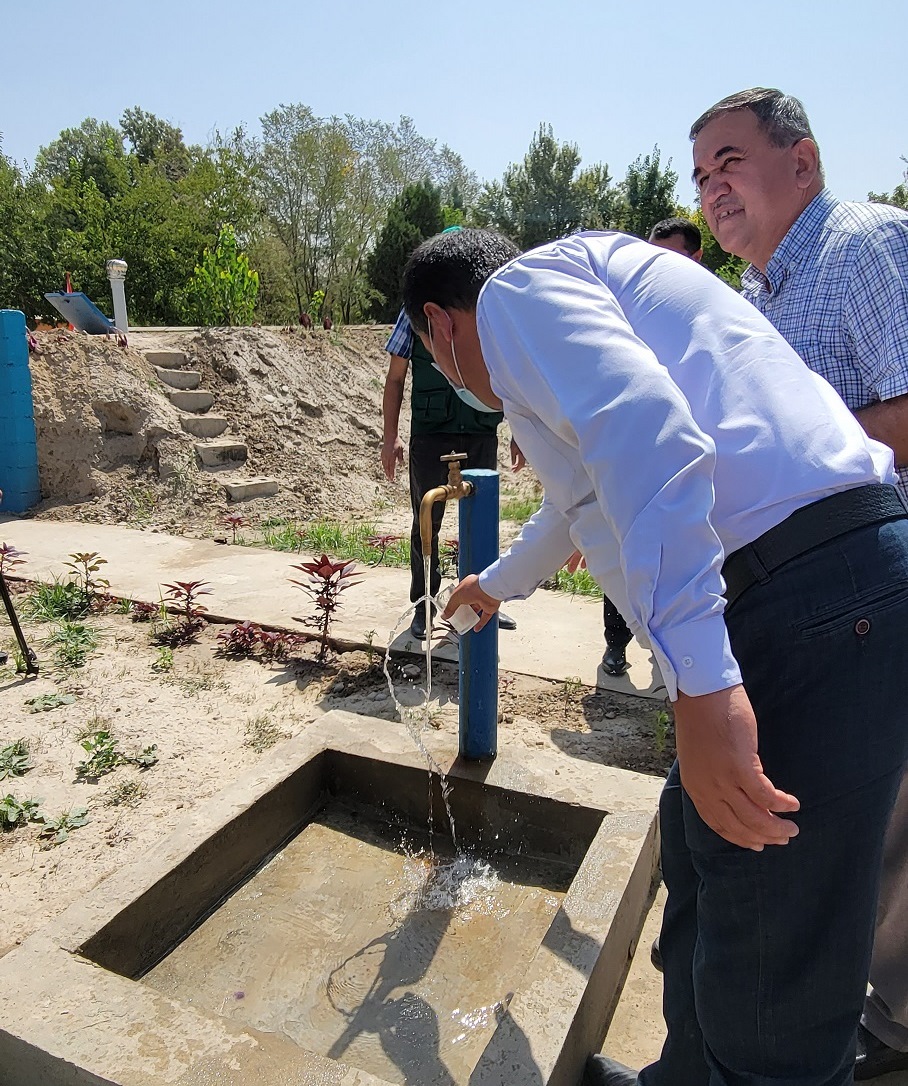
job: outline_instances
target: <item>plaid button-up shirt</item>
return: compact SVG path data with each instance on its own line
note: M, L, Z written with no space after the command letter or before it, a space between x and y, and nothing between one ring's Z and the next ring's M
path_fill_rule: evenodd
M883 204L840 202L825 188L798 217L768 262L765 275L751 264L742 275L742 293L767 317L814 371L827 379L852 411L908 393L908 212ZM908 468L899 470L902 493L908 498Z

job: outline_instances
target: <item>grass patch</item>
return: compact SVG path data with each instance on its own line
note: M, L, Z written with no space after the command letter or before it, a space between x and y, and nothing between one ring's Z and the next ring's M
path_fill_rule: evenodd
M263 523L261 543L275 550L299 553L327 554L335 559L354 559L367 565L379 563L395 567L410 567L410 545L408 536L382 546L369 542L379 538L374 524L362 523L347 525L333 521L315 521L304 524L271 518Z
M261 715L246 723L244 745L250 748L257 753L261 753L283 740L290 737L289 733L282 730L266 715Z
M500 511L500 519L522 524L538 511L541 505L541 498L535 497L514 497L506 498L501 502Z
M46 644L55 649L54 657L58 666L64 668L78 668L84 666L88 654L97 647L97 635L93 629L81 622L65 620L46 638Z
M591 597L602 596L602 590L587 569L580 569L573 573L561 568L544 586L553 590Z
M76 582L56 579L49 583L39 582L23 602L23 612L28 618L41 622L51 622L65 620L72 620L84 617L89 609L90 600Z
M103 801L105 807L112 807L123 806L131 808L138 807L147 794L147 790L140 782L133 780L126 780L112 787L105 792Z

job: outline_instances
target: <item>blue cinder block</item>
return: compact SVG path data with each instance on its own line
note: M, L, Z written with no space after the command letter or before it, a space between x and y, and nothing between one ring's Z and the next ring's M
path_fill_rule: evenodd
M28 359L28 349L24 314L14 310L0 310L0 400L4 416L0 425L0 489L4 490L3 510L10 512L23 512L40 500L36 437L33 413L32 387Z

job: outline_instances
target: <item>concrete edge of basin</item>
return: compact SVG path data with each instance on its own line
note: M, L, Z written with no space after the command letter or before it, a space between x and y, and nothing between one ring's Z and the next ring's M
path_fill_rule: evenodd
M268 753L258 765L194 811L142 859L118 871L0 961L0 987L6 998L0 1009L0 1086L150 1086L162 1083L187 1086L293 1083L297 1086L381 1086L380 1078L171 999L80 957L76 951L124 909L205 844L219 827L242 814L310 759L332 748L414 768L424 766L403 724L334 711L302 734ZM545 1086L576 1086L586 1055L600 1045L642 923L657 857L655 825L658 780L530 749L504 752L492 765L464 766L441 737L433 738L434 756L452 775L602 810L607 813L549 930L528 967L525 978L470 1078L471 1084L512 1084L515 1067L535 1066Z

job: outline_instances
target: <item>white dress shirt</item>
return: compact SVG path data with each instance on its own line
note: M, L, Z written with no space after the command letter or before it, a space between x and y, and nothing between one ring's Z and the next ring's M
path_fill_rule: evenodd
M578 548L593 575L655 657L671 698L709 693L741 682L725 625L721 567L725 557L781 522L794 510L830 494L867 483L896 481L892 451L867 436L831 386L813 372L755 308L693 260L622 234L590 232L539 247L501 268L484 286L477 307L478 332L493 391L500 397L515 439L544 485L545 499L507 553L480 575L481 588L499 600L525 598Z

